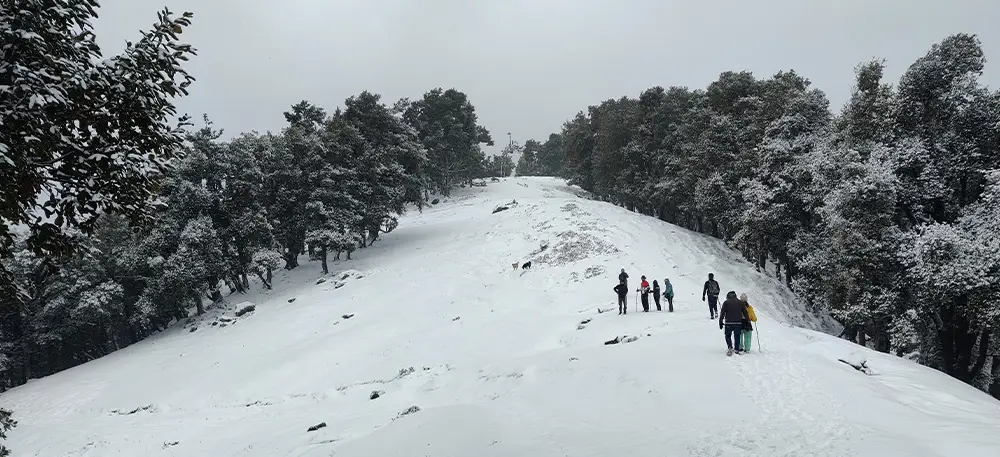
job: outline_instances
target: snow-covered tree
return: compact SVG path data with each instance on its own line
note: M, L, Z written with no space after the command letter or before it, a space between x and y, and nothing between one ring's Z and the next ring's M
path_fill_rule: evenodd
M252 257L251 270L261 280L263 287L269 290L272 289L272 282L273 272L281 266L283 259L281 254L272 250L261 250L254 253Z
M851 98L835 124L841 140L845 141L847 147L865 149L874 144L886 143L891 140L895 125L893 117L894 109L892 87L882 82L885 63L881 61L872 61L858 65L855 69L856 81Z
M494 145L488 129L478 124L474 107L465 94L454 89L445 90L437 88L424 94L422 99L410 102L405 101L397 107L403 111L403 119L414 128L428 155L427 172L428 178L434 189L447 195L454 186L462 182L470 182L475 177L481 174L484 155L481 149L480 144Z
M1000 267L995 252L987 251L985 245L957 225L936 223L927 225L908 239L900 254L906 265L912 295L919 304L918 312L930 325L940 350L935 354L941 360L926 360L939 365L949 374L968 383L979 375L987 362L993 328L1000 323L1000 314L995 305L996 295L995 272Z
M538 156L542 149L542 144L532 139L530 139L525 142L523 149L520 154L515 169L516 176L539 176L543 175L541 166ZM506 151L502 155L506 155Z
M552 132L536 154L536 173L540 176L564 176L564 167L563 167L565 156L563 146L563 138L561 134Z
M895 87L884 80L882 61L859 64L851 99L837 118L831 117L826 97L795 71L780 72L765 80L746 72L724 72L703 90L651 87L637 98L612 99L590 107L564 124L560 137L564 177L605 200L725 239L761 269L777 264L777 273L816 310L831 312L845 327L843 335L863 345L909 357L1000 395L1000 357L989 357L1000 348L994 315L985 313L980 297L997 296L995 226L982 221L1000 218L989 209L989 170L1000 169L1000 95L977 82L986 62L978 38L960 33L944 40L909 67Z
M178 36L190 23L190 12L177 17L164 9L150 31L144 32L140 40L129 43L121 55L103 59L91 26L99 3L95 0L27 0L0 5L0 40L3 44L0 70L0 195L0 256L9 255L13 240L12 227L21 223L31 229L27 244L39 253L58 254L70 247L64 231L73 227L91 233L100 214L112 210L137 220L149 214L149 200L172 159L182 152L183 131L169 120L177 113L171 99L185 94L193 79L181 66L195 52L189 45L178 43Z

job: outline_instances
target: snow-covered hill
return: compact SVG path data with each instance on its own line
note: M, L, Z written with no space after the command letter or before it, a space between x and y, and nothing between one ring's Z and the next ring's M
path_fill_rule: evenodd
M13 409L20 424L9 437L15 456L626 456L1000 456L1000 402L943 374L903 360L872 352L814 330L830 324L809 314L777 280L757 272L721 242L593 200L555 179L515 178L483 188L463 189L441 204L403 218L398 229L372 247L356 253L356 260L338 262L323 283L314 262L277 277L275 291L240 298L256 303L254 312L235 318L236 304L103 358L2 394L0 404ZM746 292L757 309L761 352L726 358L723 336L700 299L701 283L713 271L724 291ZM641 274L674 283L676 312L616 314L613 291L619 269L626 268L634 285ZM869 376L838 360L867 361ZM512 270L511 262L533 261L531 270ZM609 346L604 342L623 335L639 339ZM492 214L495 205L517 200L509 210Z

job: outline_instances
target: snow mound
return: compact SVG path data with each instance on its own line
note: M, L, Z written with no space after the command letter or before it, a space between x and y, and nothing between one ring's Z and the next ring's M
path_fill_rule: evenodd
M444 202L401 217L399 227L374 246L357 251L354 260L331 262L328 276L310 261L292 272L276 271L273 291L258 291L239 298L255 308L221 331L194 331L180 326L108 356L1 394L0 405L14 410L19 426L9 434L14 455L273 456L652 456L675 455L708 456L1000 456L1000 402L941 373L899 358L871 351L818 331L836 327L828 317L811 314L776 278L760 273L719 241L588 198L587 194L553 178L519 178L458 190ZM726 357L723 336L700 296L707 273L714 273L724 291L747 292L759 318L750 354ZM613 288L622 267L636 284L640 275L673 283L675 313L639 311L634 293L628 296L629 314L620 317ZM238 305L211 309L202 322L234 317ZM500 202L516 202L503 213L488 214ZM511 269L512 263L529 261L532 269Z

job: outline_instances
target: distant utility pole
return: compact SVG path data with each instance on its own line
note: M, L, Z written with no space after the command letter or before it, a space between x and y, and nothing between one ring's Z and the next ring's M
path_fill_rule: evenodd
M500 165L501 169L501 177L507 177L504 173L504 167L503 169L504 163L503 158L506 156L511 155L513 151L513 146L512 137L510 132L508 132L509 142L508 148L504 151L501 152L501 161Z

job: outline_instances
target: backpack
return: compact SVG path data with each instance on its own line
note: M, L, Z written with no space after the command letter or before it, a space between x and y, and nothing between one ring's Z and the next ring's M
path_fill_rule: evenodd
M720 288L717 282L715 281L709 281L708 286L708 294L714 296L718 296L720 292Z
M753 307L747 303L746 308L748 317L750 321L754 322L758 321L756 316Z

